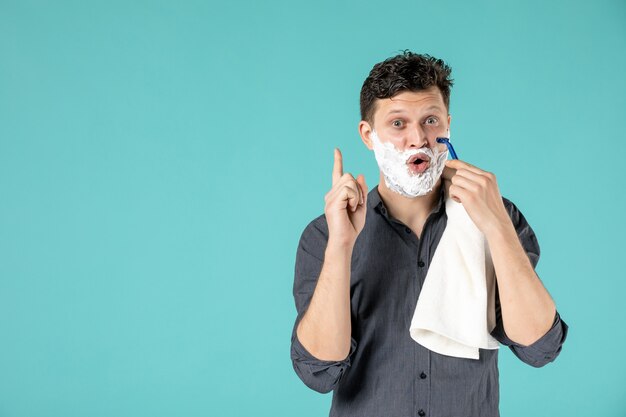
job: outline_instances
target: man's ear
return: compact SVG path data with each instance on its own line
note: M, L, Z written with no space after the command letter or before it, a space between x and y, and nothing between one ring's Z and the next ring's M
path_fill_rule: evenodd
M450 129L451 117L450 113L449 115L448 113L448 130Z
M362 140L365 145L369 150L373 150L373 145L370 136L373 129L372 128L368 122L364 120L360 121L358 126L359 134Z

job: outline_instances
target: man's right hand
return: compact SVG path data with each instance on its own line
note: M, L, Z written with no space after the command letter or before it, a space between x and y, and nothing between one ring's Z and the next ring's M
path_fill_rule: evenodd
M334 152L334 163L332 175L332 188L325 196L325 213L329 231L329 243L349 246L353 246L358 235L364 227L366 214L368 189L363 175L361 173L356 179L349 173L343 173L342 154L337 147Z

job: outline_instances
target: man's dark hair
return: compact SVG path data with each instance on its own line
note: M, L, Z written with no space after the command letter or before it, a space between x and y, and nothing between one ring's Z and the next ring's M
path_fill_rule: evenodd
M387 59L375 65L364 82L360 95L360 103L361 119L373 125L373 117L375 110L375 99L381 99L390 98L404 91L420 91L436 85L441 93L447 110L449 111L450 90L453 85L453 81L450 77L451 69L443 60L435 58L427 54L417 54L405 49L401 54Z

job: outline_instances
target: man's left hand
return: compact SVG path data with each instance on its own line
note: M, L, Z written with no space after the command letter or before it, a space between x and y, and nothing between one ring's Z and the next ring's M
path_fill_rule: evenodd
M461 203L476 226L486 235L496 230L500 227L512 224L503 202L498 186L495 175L463 161L458 160L447 160L442 176L444 180L444 185L448 191L448 195L455 201Z

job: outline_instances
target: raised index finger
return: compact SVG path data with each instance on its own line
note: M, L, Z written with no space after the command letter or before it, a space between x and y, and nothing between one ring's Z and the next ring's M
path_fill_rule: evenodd
M332 184L335 185L343 175L343 169L342 156L341 152L339 148L335 148L334 155L334 163L332 175Z

